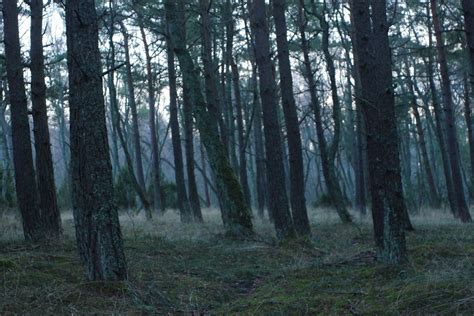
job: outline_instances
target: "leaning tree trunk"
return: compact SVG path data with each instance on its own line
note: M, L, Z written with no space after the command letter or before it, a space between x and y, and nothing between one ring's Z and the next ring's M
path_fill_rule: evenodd
M30 0L31 18L31 33L30 37L31 43L30 53L31 63L31 96L33 112L34 134L35 143L37 176L40 206L42 221L45 233L48 238L57 238L62 234L61 223L61 219L57 203L55 182L49 130L46 100L46 89L44 69L44 62L42 36L43 26L43 0Z
M302 236L309 235L311 231L307 212L306 203L304 181L304 171L301 138L297 110L293 90L293 81L292 77L287 36L287 26L285 13L286 9L286 1L282 0L273 0L273 14L275 22L279 66L280 82L280 86L284 116L286 125L289 156L290 190L290 199L294 225L297 233Z
M452 91L448 68L446 52L444 47L444 43L442 35L441 23L439 18L436 0L430 0L432 19L436 41L436 47L440 69L442 94L443 98L446 127L447 146L451 169L452 178L452 182L454 189L454 196L457 208L457 212L462 222L471 222L472 220L465 198L460 165L459 148L457 137Z
M227 158L225 147L215 132L217 129L217 123L210 114L201 91L199 76L189 52L186 48L184 38L184 32L185 22L182 16L177 13L175 4L173 0L165 0L166 18L169 25L173 49L178 59L183 76L183 84L187 85L191 94L192 99L195 104L193 112L201 137L203 143L206 148L210 164L216 178L216 184L227 222L225 225L226 230L229 235L241 238L249 236L253 234L253 229L250 210L246 204L242 189ZM178 3L183 9L183 0L179 0Z
M389 27L386 14L386 1L381 1L372 2L368 0L350 0L351 16L355 33L353 41L356 65L361 81L361 91L356 91L361 102L366 124L368 161L372 202L372 212L375 237L379 257L384 263L395 264L403 262L406 257L405 233L403 222L403 216L407 209L403 198L398 141L395 111L395 100L393 90L391 62L391 53L389 44L388 31Z
M469 192L470 200L473 201L474 199L474 134L472 116L470 88L468 81L469 80L467 74L465 74L464 79L464 113L466 124L468 136L469 151L470 157L470 171Z
M251 27L255 37L255 45L256 61L258 68L259 75L260 95L262 102L264 132L265 136L266 159L269 211L272 215L278 239L289 239L295 236L295 230L291 216L285 183L285 175L284 170L281 131L278 116L276 84L272 69L272 64L270 50L269 31L267 23L266 9L264 0L253 0L251 3Z
M27 241L39 241L45 237L39 208L38 193L31 146L27 101L20 48L17 1L12 0L3 2L4 34L6 65L7 76L11 109L12 138L13 152L13 156L17 201L22 217L24 236Z
M88 280L99 280L113 281L127 279L126 263L117 209L114 200L112 180L112 173L107 136L104 99L102 88L102 72L98 42L98 20L94 0L67 0L66 5L67 56L69 76L69 85L71 152L73 208L77 243L81 258L86 267Z

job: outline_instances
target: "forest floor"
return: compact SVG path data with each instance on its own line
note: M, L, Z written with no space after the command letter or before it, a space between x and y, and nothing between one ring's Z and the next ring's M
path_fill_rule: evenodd
M341 225L331 210L311 210L313 236L311 242L277 245L273 239L273 227L268 223L255 219L258 241L234 241L224 238L218 211L205 211L205 224L182 225L174 211L170 211L163 217L147 223L142 217L122 213L121 221L125 238L125 247L129 270L129 281L113 283L87 282L75 248L71 215L63 214L65 237L61 244L49 245L29 245L22 242L20 221L9 215L0 216L0 314L95 314L128 313L293 314L350 314L441 313L445 314L470 313L474 312L474 226L458 224L447 214L430 212L412 217L417 231L408 235L409 262L400 267L383 266L374 260L372 233L368 219L358 221L357 227Z

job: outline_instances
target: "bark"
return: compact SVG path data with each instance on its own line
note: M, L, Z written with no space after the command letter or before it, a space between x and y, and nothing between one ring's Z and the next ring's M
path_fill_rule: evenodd
M447 58L442 35L441 23L439 18L436 0L430 0L433 27L436 40L436 47L441 78L441 84L444 108L446 127L446 134L447 148L450 162L454 197L456 205L456 212L462 222L473 222L465 198L460 165L459 146L456 134L456 126L454 114L454 109L450 78L448 69Z
M398 264L404 261L406 257L405 233L403 222L403 217L406 212L406 206L403 199L397 129L396 125L395 104L393 89L391 63L391 52L389 44L388 31L389 27L386 14L386 1L371 2L367 0L350 0L350 7L354 30L354 49L356 66L361 80L361 91L357 92L360 99L366 124L368 161L372 202L372 213L376 245L378 249L378 256L383 262L391 264Z
M41 214L39 206L36 178L33 162L28 114L27 102L20 49L17 1L8 1L3 4L4 33L6 65L7 77L9 89L9 97L11 108L12 140L14 169L15 173L15 184L18 206L21 212L24 236L27 241L39 241L45 237L41 221Z
M250 15L251 26L255 39L255 47L256 61L258 68L259 77L260 95L262 103L264 132L265 136L266 160L269 210L273 218L277 236L279 240L293 238L296 234L290 212L288 198L286 193L281 131L278 115L276 84L273 73L270 49L269 32L267 21L265 2L264 0L253 0L251 3Z
M286 125L289 156L290 190L290 200L294 225L297 233L302 236L310 235L311 231L307 212L304 183L304 171L301 138L297 110L293 90L293 81L292 77L287 36L287 29L285 12L286 10L286 0L273 0L273 15L275 22L275 26L277 42L281 94L284 116ZM339 121L335 126L340 126Z
M127 279L126 261L123 249L123 244L117 210L113 196L112 173L107 136L104 100L102 86L102 70L98 45L98 33L97 16L94 0L67 0L66 8L67 59L68 63L69 79L70 125L73 209L78 249L80 256L86 267L88 279L92 281L99 280L115 281Z
M246 238L253 234L253 230L250 210L246 204L242 189L227 158L225 147L215 132L217 129L217 123L209 112L207 105L201 92L200 81L193 61L189 52L186 48L184 33L185 21L182 15L177 14L175 3L171 0L165 0L166 18L170 28L170 39L172 42L173 49L178 59L183 76L183 84L187 85L193 101L195 105L193 112L201 137L203 143L206 148L210 164L216 178L216 184L223 207L223 214L226 219L224 222L227 234L240 238ZM183 8L183 0L179 0L178 5Z
M207 208L211 208L211 202L209 188L209 184L207 180L207 169L204 150L204 146L200 142L200 154L202 169L202 175L204 179L204 183L205 203Z
M121 20L120 25L123 38L123 42L125 59L126 77L126 83L128 95L128 103L130 107L132 119L132 134L135 162L135 174L142 190L146 191L143 168L143 162L141 150L141 144L139 126L137 108L133 79L129 48L129 35L124 23ZM161 204L159 205L154 205L158 213L161 212Z
M153 199L155 211L159 213L163 212L163 206L161 194L162 194L161 185L160 150L159 152L158 144L156 123L155 90L152 70L150 50L149 46L143 26L140 23L140 30L145 49L146 65L147 90L148 92L149 116L150 138L152 158L153 192ZM178 129L178 139L179 137L179 127ZM183 195L187 195L185 191ZM187 201L186 197L183 201Z

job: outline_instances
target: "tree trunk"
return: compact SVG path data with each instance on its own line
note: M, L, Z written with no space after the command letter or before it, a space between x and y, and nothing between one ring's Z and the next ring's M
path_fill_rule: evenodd
M292 77L287 36L287 28L285 12L286 10L286 1L282 0L273 0L273 15L275 22L275 26L277 43L281 93L283 109L287 132L288 147L289 155L290 191L290 199L294 225L297 233L302 236L310 235L310 226L307 212L305 195L304 180L304 173L301 138L296 105L293 92L293 81Z
M166 18L168 25L169 23L172 45L175 53L178 59L183 76L183 84L187 85L193 101L195 105L193 112L201 137L203 143L206 149L211 167L216 177L216 184L222 204L226 219L225 226L227 233L232 236L241 238L245 238L253 234L253 230L250 210L246 204L242 189L227 158L225 147L215 132L217 129L217 123L210 114L203 96L201 92L199 77L190 54L186 47L184 35L185 20L182 15L177 14L176 6L173 0L165 0ZM184 0L179 0L178 5L183 8Z
M17 201L22 217L23 230L26 241L39 241L45 237L44 230L41 220L41 214L39 206L36 178L33 162L28 115L27 101L20 48L17 1L12 1L3 2L4 34L6 65L11 111L13 156Z
M176 78L176 74L173 49L170 40L167 40L167 52L168 74L170 97L170 103L169 108L173 150L175 170L175 178L177 189L177 205L180 212L182 222L190 222L192 219L191 207L187 195L184 174L184 167L181 144L181 139L178 116L177 95Z
M272 214L277 236L281 240L295 237L295 230L291 216L285 184L281 131L278 116L276 85L275 79L273 74L270 50L269 32L267 22L266 9L264 0L252 0L251 5L250 14L251 26L255 39L255 44L256 62L258 67L260 91L260 96L262 101L264 134L265 134L266 162L268 193L269 211Z
M451 169L454 196L459 217L462 222L471 222L472 220L465 198L460 166L459 147L456 132L456 126L454 114L452 93L446 54L444 47L444 42L442 36L441 21L440 23L436 1L437 0L430 0L432 19L436 41L436 47L438 56L438 60L440 68L441 82L446 125L447 146Z
M389 27L386 14L386 1L379 1L373 2L366 0L350 0L351 16L355 32L353 41L356 66L361 80L361 91L358 91L366 124L368 160L372 203L372 210L375 238L379 257L383 262L391 264L398 264L404 261L406 257L405 233L403 222L403 217L406 212L406 206L403 198L398 141L395 111L395 103L392 80L391 57L388 34Z
M152 69L151 62L151 58L149 46L143 26L140 24L140 30L145 49L146 63L147 91L148 89L149 116L150 136L151 150L152 154L153 196L154 207L156 212L160 213L164 211L161 195L162 193L161 186L160 152L158 147L157 130L156 125L155 90ZM179 153L180 160L182 164L182 157ZM179 125L178 127L178 142L179 140ZM187 194L184 190L184 197ZM187 200L186 196L183 202ZM170 105L170 113L171 111L171 103ZM175 165L178 169L180 167Z
M71 152L73 207L77 242L81 258L86 267L88 279L92 281L101 280L114 281L127 279L126 263L117 209L114 200L112 180L112 173L107 136L104 100L102 88L102 71L98 41L98 20L94 0L67 0L66 5L67 56L69 75L69 85Z
M43 24L43 0L33 0L30 2L31 14L31 47L30 52L31 64L30 68L31 72L31 96L33 112L34 133L36 157L37 176L40 206L42 221L45 233L48 238L59 238L62 232L61 223L61 219L57 204L56 191L50 139L46 101L46 89L44 69L44 62L42 38Z
M472 202L474 198L474 132L472 120L471 99L470 94L474 89L474 2L467 0L461 0L464 17L464 24L468 54L470 67L469 72L469 79L466 78L465 87L465 115L467 127L470 153L471 170L470 181L470 198Z
M132 118L133 144L135 160L135 174L137 178L139 184L142 190L146 191L146 187L144 177L143 166L143 162L141 150L141 142L140 137L138 117L137 108L134 85L132 71L132 67L130 59L129 44L129 35L124 23L121 20L120 24L123 37L123 42L125 59L126 77L126 83L128 94L128 99ZM157 209L158 213L161 212L161 205L155 205L156 210Z

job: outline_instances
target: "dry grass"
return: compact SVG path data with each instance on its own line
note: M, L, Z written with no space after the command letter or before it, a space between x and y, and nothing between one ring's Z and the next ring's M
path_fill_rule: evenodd
M130 276L127 282L107 284L84 281L83 272L75 251L71 213L63 214L65 234L63 243L52 245L27 245L22 242L21 229L18 218L11 215L0 215L0 314L133 313L202 313L223 314L234 313L257 314L332 314L467 313L474 311L474 233L472 225L460 225L445 212L425 210L412 218L417 230L408 237L410 261L402 267L386 267L374 262L370 219L357 219L357 227L341 225L333 210L320 209L310 211L314 234L311 243L278 246L273 240L273 227L266 221L254 220L260 241L239 242L224 239L218 210L205 210L205 224L181 224L177 213L169 211L162 217L149 222L143 217L129 212L122 213L120 218L123 229Z

